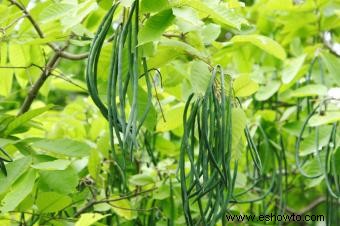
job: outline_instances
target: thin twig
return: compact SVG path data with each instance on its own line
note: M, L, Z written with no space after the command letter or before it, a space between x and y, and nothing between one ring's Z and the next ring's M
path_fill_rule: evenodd
M71 60L79 60L87 58L88 53L79 54L75 54L64 51L68 46L68 44L61 48L57 45L53 43L47 43L47 45L51 47L55 53L52 57L47 63L42 72L38 80L32 86L19 111L18 116L28 111L43 84L51 74L52 70L56 67L60 59L61 58L65 58ZM37 23L30 14L24 5L15 0L9 0L9 2L17 7L22 11L24 15L30 22L38 34L40 38L44 38L45 36L43 32Z
M18 115L20 115L28 111L30 107L37 95L40 89L58 63L60 59L60 55L57 53L55 53L44 68L40 76L36 82L33 85L29 91L29 92L22 105L18 113Z
M4 32L13 26L23 18L27 16L25 15L23 15L21 16L10 23L10 24L3 28L0 28L0 32L4 34L6 33Z
M79 85L73 81L69 78L67 77L63 74L57 74L51 73L51 76L53 76L60 79L64 80L64 81L69 83L81 89L85 92L87 93L88 91L87 89Z
M135 193L128 195L112 199L111 199L93 200L89 201L86 205L77 211L74 215L74 217L77 217L83 213L88 209L97 204L103 203L107 203L111 205L110 203L112 202L116 202L118 201L127 199L139 196L140 195L151 192L157 189L157 187L155 187L153 188L136 193Z
M156 99L160 108L161 114L164 122L166 122L165 116L163 110L162 106L160 102L158 94L156 85L154 79L152 78L153 83L155 92ZM156 69L157 72L160 77L161 77L161 75L158 69ZM161 80L162 81L162 77ZM162 82L160 83L162 84Z

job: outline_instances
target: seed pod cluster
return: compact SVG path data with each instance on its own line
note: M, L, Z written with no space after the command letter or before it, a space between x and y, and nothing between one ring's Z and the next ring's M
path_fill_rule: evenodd
M179 169L183 207L187 225L214 225L221 220L223 225L226 225L225 215L229 210L229 203L251 203L263 200L270 194L277 191L281 201L283 191L281 187L282 156L275 152L275 160L273 164L273 168L266 171L273 172L266 175L262 167L260 155L257 149L254 141L247 126L244 131L248 149L252 160L253 168L253 173L249 173L249 179L254 183L244 192L238 193L234 192L238 169L238 160L232 157L232 108L241 107L241 103L237 98L233 96L232 87L232 81L231 77L225 75L221 66L216 66L213 71L209 85L203 97L196 97L192 93L185 105L183 120L184 130L181 147L179 165ZM264 192L254 199L248 200L242 199L244 194L256 187L260 187ZM198 206L198 216L193 214L194 209L193 206ZM279 169L277 174L277 167L278 162ZM262 136L266 137L264 131ZM261 185L258 181L262 181Z
M122 20L119 24L111 38L113 41L112 45L111 66L107 78L108 82L106 100L102 100L99 95L97 83L98 76L97 75L98 63L101 50L111 26L114 14L117 10L119 3L114 4L110 9L104 18L91 44L86 70L86 79L89 92L92 99L103 115L109 121L110 141L114 159L120 168L124 171L126 158L129 157L132 161L133 151L137 146L137 136L142 125L152 104L151 101L152 95L151 88L151 84L145 59L139 56L138 41L137 37L139 25L139 1L135 0L130 7L124 7L121 11L121 16ZM137 106L139 71L144 71L143 75L147 85L148 98L146 108L139 114L138 104ZM118 160L115 144L117 140L119 148L122 152L123 157ZM142 118L137 116L142 114ZM139 67L143 65L142 69Z

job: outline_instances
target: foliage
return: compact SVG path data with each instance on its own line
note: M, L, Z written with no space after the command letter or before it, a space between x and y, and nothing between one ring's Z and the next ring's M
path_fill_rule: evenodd
M227 0L123 0L119 2L108 0L68 0L55 1L4 0L0 4L0 225L196 225L226 225L223 215L227 213L240 214L325 214L329 225L336 225L339 220L340 175L339 110L340 64L339 51L336 46L340 39L339 2L331 0L280 1L272 0L245 1Z

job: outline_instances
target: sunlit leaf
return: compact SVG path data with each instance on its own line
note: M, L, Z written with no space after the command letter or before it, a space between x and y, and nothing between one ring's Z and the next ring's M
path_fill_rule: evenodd
M157 131L162 132L171 130L176 128L182 125L182 120L184 109L184 105L178 105L164 112L165 120L166 120L164 123L163 119L160 119L158 122L157 127Z
M68 160L58 159L56 160L47 162L43 162L32 165L31 167L36 169L43 170L64 170L69 166L71 162Z
M140 45L149 42L158 40L161 36L168 26L170 26L174 19L174 17L171 9L167 10L165 10L158 13L149 18L145 24L141 29L138 35L138 40Z
M234 36L231 40L231 42L236 43L250 43L258 47L267 53L281 60L283 60L286 58L286 54L284 49L283 49L281 45L272 39L265 36L254 34L250 35L238 35Z
M193 91L199 95L203 95L208 87L209 81L210 83L211 74L209 70L209 65L201 61L193 61L191 67L190 79L193 89Z
M42 190L47 191L53 191L64 194L68 194L74 192L75 192L79 180L78 175L74 168L70 166L67 169L63 170L40 171L40 176L39 185Z
M315 127L318 126L333 123L339 121L340 121L340 112L338 111L336 112L327 112L322 115L317 114L312 116L312 117L309 121L309 126Z
M257 83L252 80L249 75L243 74L245 75L240 75L240 76L236 78L233 84L234 91L236 96L240 97L244 97L249 96L256 92L257 91L259 87Z
M323 85L319 84L313 84L311 85L306 85L295 90L290 93L290 96L293 97L300 97L317 96L323 96L327 94L327 87Z
M10 211L13 211L20 203L20 202L24 200L28 194L32 191L35 181L35 179L36 175L34 170L29 170L17 181L15 183L12 188L10 192L9 191L1 202L0 212L2 213L6 213Z
M155 182L153 177L151 175L143 174L136 174L138 175L133 175L129 180L130 183L134 185L141 186L153 183Z
M37 141L32 144L33 146L44 150L51 153L57 154L74 157L81 157L89 155L90 151L90 148L86 143L68 139L64 138L65 139L54 139L56 140L42 139Z
M305 59L306 55L302 55L296 58L286 60L284 66L282 73L282 81L285 85L286 84L292 81L299 71L302 66Z
M17 117L10 123L5 131L5 136L8 135L10 135L15 129L19 127L23 124L36 117L40 115L48 110L53 106L50 105L45 107L44 107L28 111L21 115Z
M227 8L223 3L212 2L208 3L198 0L181 0L179 5L186 5L191 7L206 16L208 16L220 23L237 29L240 29L242 24L247 24L247 20L237 14L232 10Z
M31 158L27 157L26 157L14 161L6 165L7 172L7 176L0 174L0 194L1 194L7 191L14 182L27 170L31 162Z
M75 226L89 226L102 219L108 216L109 215L104 215L97 213L84 213L83 215L82 213L79 219L76 223Z
M111 205L114 212L118 215L128 220L134 219L135 217L132 210L131 209L132 207L130 201L126 199L123 199L119 200L110 202L110 206ZM119 196L112 196L111 199L119 199Z
M275 94L278 90L281 84L279 81L271 80L265 86L261 86L258 91L255 95L255 98L260 101L263 101L268 99Z
M39 212L44 213L51 213L56 212L64 208L69 205L72 201L72 199L68 196L64 195L54 192L40 192L37 197L36 204L39 210Z
M152 12L158 12L163 9L168 7L169 3L168 4L168 0L156 0L158 1L152 0L142 0L141 3L141 12L145 13Z

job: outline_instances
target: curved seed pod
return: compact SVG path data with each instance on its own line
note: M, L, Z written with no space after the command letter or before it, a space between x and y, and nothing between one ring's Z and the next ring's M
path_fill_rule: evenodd
M335 171L335 167L337 163L335 163L333 156L333 148L336 147L336 139L337 123L333 123L332 129L330 137L326 150L325 168L324 172L327 189L330 195L335 198L338 199L340 198L340 193L339 182L337 177L337 173ZM333 176L333 180L330 175L335 175ZM332 180L334 184L334 186L332 186L332 185Z
M310 175L305 172L302 167L299 154L300 146L302 141L302 137L309 121L312 117L312 116L316 114L317 110L320 108L322 104L323 104L328 100L324 100L311 111L307 117L303 124L300 132L295 145L295 156L296 164L298 169L302 175L308 178L315 178L319 177L323 175L323 172L318 173L320 174L314 175ZM318 147L318 137L316 137L316 142ZM318 158L320 158L319 154L319 150L317 150Z
M98 94L97 83L96 78L97 80L97 69L100 52L105 39L105 37L111 25L112 18L114 13L118 6L118 3L117 3L111 7L111 8L105 16L93 40L90 48L88 60L86 68L86 80L90 96L101 112L105 118L108 118L108 110L100 98Z

